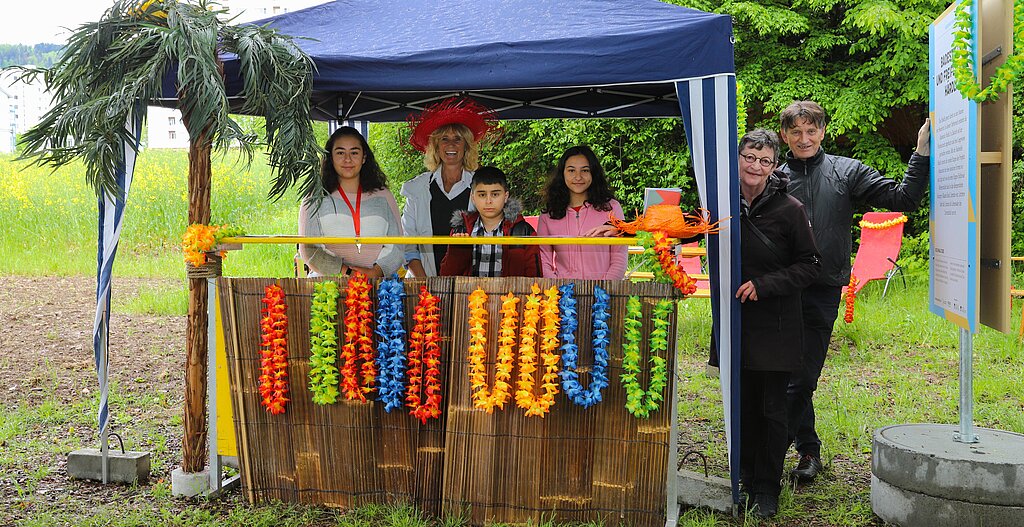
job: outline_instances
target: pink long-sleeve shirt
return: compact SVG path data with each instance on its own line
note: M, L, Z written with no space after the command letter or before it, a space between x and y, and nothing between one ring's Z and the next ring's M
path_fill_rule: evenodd
M543 276L549 278L598 279L619 280L623 279L627 264L628 247L621 245L616 246L592 245L583 246L571 245L542 245L540 248ZM621 206L616 200L611 200L611 211L596 210L590 203L586 203L578 213L570 207L564 218L553 220L547 213L539 215L538 224L538 236L554 236L577 237L595 227L602 225L608 221L610 212L620 219L624 218Z

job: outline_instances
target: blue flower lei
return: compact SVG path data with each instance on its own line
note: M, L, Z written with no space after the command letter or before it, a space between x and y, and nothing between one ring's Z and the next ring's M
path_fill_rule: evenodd
M378 399L385 404L385 411L390 412L403 406L404 382L406 367L404 315L403 300L405 294L402 281L394 274L390 279L380 281L378 289L378 306L375 333L377 337L377 347L378 353L376 359L378 370L377 384L378 388Z
M610 298L607 292L600 287L595 286L594 295L595 299L592 309L592 321L593 325L592 340L594 355L594 363L591 372L591 381L586 390L581 386L577 370L578 348L575 342L575 334L578 324L576 301L574 297L574 282L559 287L561 295L559 303L561 321L562 359L563 367L559 374L562 379L562 387L569 398L577 405L588 408L602 401L601 391L609 385L607 373L609 358L608 346L610 341L609 329L606 322L609 317L608 308Z

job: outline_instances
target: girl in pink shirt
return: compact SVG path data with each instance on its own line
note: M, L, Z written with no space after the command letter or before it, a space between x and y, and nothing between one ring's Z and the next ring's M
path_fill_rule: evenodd
M545 204L538 221L537 236L590 237L610 235L615 232L606 225L610 212L620 219L624 217L620 204L615 200L600 163L592 150L586 146L575 146L565 151L544 190ZM593 279L622 280L627 264L628 247L623 245L587 245L554 245L540 247L543 276L551 278Z

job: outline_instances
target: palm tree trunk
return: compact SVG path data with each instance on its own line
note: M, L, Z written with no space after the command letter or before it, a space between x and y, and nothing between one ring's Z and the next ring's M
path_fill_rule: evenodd
M191 278L189 282L189 303L186 333L185 411L184 415L183 462L182 467L185 472L201 472L206 464L207 425L206 421L208 321L208 280ZM210 224L211 216L211 143L205 135L191 138L189 149L188 204L188 223Z

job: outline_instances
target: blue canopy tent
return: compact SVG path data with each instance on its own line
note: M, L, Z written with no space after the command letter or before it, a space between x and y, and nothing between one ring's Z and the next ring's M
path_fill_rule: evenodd
M374 0L338 0L260 21L294 38L315 63L311 104L313 117L321 120L404 121L408 115L453 94L466 94L497 111L502 119L625 117L683 117L701 200L714 220L739 216L734 60L730 17L706 13L653 0L407 0L399 3ZM734 500L738 502L738 464L739 306L732 293L740 286L739 231L725 221L719 235L708 238L712 304L719 356ZM238 58L226 57L225 70L229 94L239 92Z

